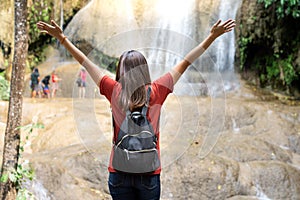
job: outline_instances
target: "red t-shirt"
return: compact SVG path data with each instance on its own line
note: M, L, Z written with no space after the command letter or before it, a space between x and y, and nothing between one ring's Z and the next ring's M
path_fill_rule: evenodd
M87 72L85 71L80 71L80 77L83 82L86 82Z
M159 122L161 110L162 105L167 97L173 90L173 79L170 73L168 73L151 83L150 106L148 110L147 116L153 128L158 139L157 148L160 156L160 147L159 143L160 139L159 138L160 134L159 129ZM114 117L114 134L113 138L116 138L116 134L120 131L119 130L122 123L125 118L125 114L122 110L118 104L118 97L121 91L121 84L105 75L101 80L99 85L100 89L100 93L108 99L111 104L112 110L112 114ZM112 166L112 158L113 154L111 152L110 160L108 168L109 172L116 172ZM159 174L161 170L160 166L153 174Z
M58 79L57 75L53 74L52 73L51 78L53 83L57 82L58 80Z

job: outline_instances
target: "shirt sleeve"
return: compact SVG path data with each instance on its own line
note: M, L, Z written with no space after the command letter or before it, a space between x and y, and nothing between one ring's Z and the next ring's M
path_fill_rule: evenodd
M112 95L115 87L117 84L117 82L106 75L104 76L103 76L100 82L99 88L100 90L100 94L104 95L109 101L110 103L111 101Z
M153 82L152 86L154 90L156 97L156 102L154 102L162 105L166 98L167 98L168 94L172 93L173 91L174 86L173 79L170 73L166 73L166 74L162 76Z

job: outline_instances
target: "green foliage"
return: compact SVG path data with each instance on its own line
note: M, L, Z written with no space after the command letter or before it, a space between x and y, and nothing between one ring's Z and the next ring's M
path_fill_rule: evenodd
M300 16L300 1L298 0L258 0L259 3L264 3L264 7L267 8L272 5L274 5L276 9L277 18L279 19L283 18L287 16L291 16L294 18L299 18Z
M37 27L36 23L39 21L44 21L48 22L50 20L51 10L50 6L48 5L47 1L43 0L45 1L35 1L29 9L28 19L29 27L30 27L29 32L30 42L32 43L39 39L40 34L39 30Z
M260 71L260 80L262 84L268 83L274 86L283 86L290 87L292 82L297 79L297 74L294 66L293 65L293 57L294 56L290 55L286 58L282 59L278 54L273 54L275 55L266 57L266 59L265 63L261 62L260 62L256 64L256 68L262 68L262 65L266 65L265 69L267 70L263 71Z
M1 73L0 74L0 100L7 100L5 101L9 100L10 89L9 82L5 79L4 74L4 72L3 72Z
M32 181L35 176L34 170L32 168L28 162L29 161L22 161L24 162L18 164L16 171L15 169L11 169L8 174L3 174L0 179L1 182L6 182L9 180L14 183L16 184L16 189L17 187L18 192L16 200L29 200L34 199L34 195L24 187L23 186L24 183L29 180ZM39 128L44 128L44 125L39 123L34 122L31 124L29 124L25 126L17 127L20 129L24 129L24 131L27 131L27 136L26 134L25 141L20 142L19 153L19 158L21 158L23 153L24 153L24 146L27 142L34 129Z
M282 66L284 77L284 83L289 86L290 84L291 86L292 81L296 80L297 79L297 75L295 69L295 68L292 63L293 59L291 55L289 56L287 57L289 58L284 59L279 61L278 64L281 68Z
M250 39L252 38L241 37L239 41L240 57L240 69L242 69L246 61L247 57L247 49L249 42L250 44L252 40Z
M27 19L29 26L29 51L28 60L30 64L31 67L35 66L46 58L43 51L44 43L42 44L40 41L42 37L44 42L47 38L50 42L51 41L50 36L45 35L45 34L41 35L41 34L36 24L37 24L38 21L44 21L49 22L51 17L50 18L52 10L50 5L49 7L49 5L48 0L44 0L40 1L33 1L33 4L28 9L28 21Z
M0 182L4 183L8 181L8 174L3 174L0 178Z

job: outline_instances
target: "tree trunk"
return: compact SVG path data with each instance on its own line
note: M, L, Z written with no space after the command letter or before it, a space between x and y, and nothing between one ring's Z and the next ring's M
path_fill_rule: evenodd
M16 170L17 168L19 152L20 140L20 129L17 129L17 127L21 126L22 114L23 93L24 85L24 78L28 46L27 37L27 28L26 24L27 18L27 0L15 0L14 6L15 8L15 15L14 46L13 68L12 71L11 86L9 104L7 123L5 134L3 157L1 175L7 174L12 170ZM16 199L17 191L16 185L8 179L5 183L0 183L0 199L5 200Z

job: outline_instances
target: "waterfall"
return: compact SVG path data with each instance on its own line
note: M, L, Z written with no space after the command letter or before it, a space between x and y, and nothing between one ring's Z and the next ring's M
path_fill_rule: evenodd
M152 79L158 78L161 74L166 72L170 70L173 66L181 60L191 47L191 45L186 45L191 43L191 39L193 31L194 33L195 26L192 25L194 20L190 11L194 8L195 4L195 0L178 1L168 0L163 1L158 1L156 5L154 5L154 12L157 17L157 21L155 23L156 31L152 32L155 34L154 40L150 43L151 49L146 52L149 64L150 64L151 73Z
M218 70L222 73L224 83L223 81L225 91L229 90L234 89L237 87L238 83L235 76L234 75L234 65L235 47L234 42L235 44L235 36L233 31L232 31L218 38L214 45L212 45L213 51L216 52L216 66ZM239 7L242 1L240 0L225 0L227 1L222 1L220 2L219 13L219 19L224 20L222 21L229 19L235 19L236 14Z
M229 18L234 18L241 1L242 0L221 0L217 1L203 0L204 1L194 0L177 1L171 0L155 0L151 1L141 0L130 0L126 1L118 0L113 1L93 0L75 16L66 29L65 33L76 41L82 39L88 41L94 45L99 45L94 48L100 50L108 55L117 57L123 52L130 49L136 49L144 53L149 63L152 80L169 71L176 64L192 49L202 41L208 34L210 28L217 19L225 20ZM234 32L230 32L217 39L211 46L208 51L203 54L200 59L196 60L179 81L175 88L174 93L178 95L192 95L196 96L209 92L211 96L220 91L232 90L239 84L234 74ZM220 74L218 76L209 74L211 72Z
M63 13L63 0L60 0L60 27L63 31L64 16L63 18L64 11Z
M197 24L200 20L196 19L200 16L194 13L198 2L194 0L178 1L167 0L163 1L159 1L153 6L156 17L155 27L158 29L152 33L154 38L152 42L144 52L147 56L151 71L152 78L155 79L172 68L177 63L193 48L200 43L196 34L200 35L204 39L212 24L206 26L203 24ZM178 95L198 95L210 93L210 95L214 96L220 93L237 88L238 82L234 74L234 62L235 48L234 44L235 40L233 31L225 34L216 40L209 49L208 53L202 55L200 59L195 61L192 66L182 77L175 88L174 93ZM230 19L234 19L241 0L228 0L219 2L218 19L225 20ZM219 80L221 77L222 81ZM214 75L219 73L219 75Z

